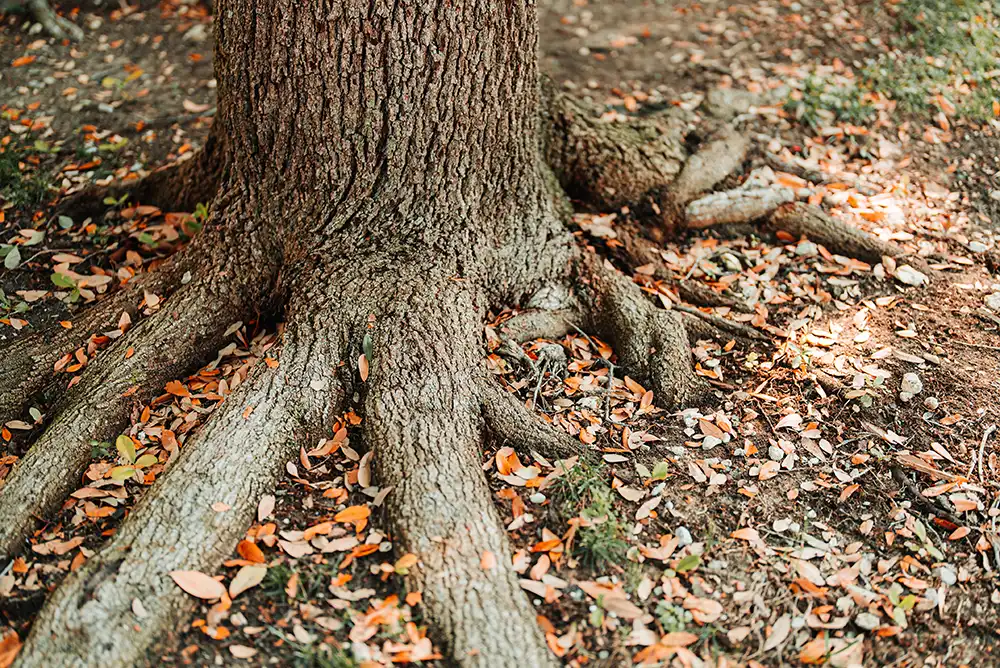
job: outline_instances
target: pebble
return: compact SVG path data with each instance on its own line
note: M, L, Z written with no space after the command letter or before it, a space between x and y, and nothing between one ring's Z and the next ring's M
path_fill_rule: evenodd
M951 586L957 583L957 576L954 571L947 567L941 567L939 570L939 576L942 582L947 585Z
M862 612L855 617L855 624L859 627L867 631L872 631L880 626L880 619L873 614L868 612Z
M937 397L933 396L925 397L924 405L927 409L932 411L937 409L939 405L939 401Z
M985 303L987 307L994 311L1000 312L1000 292L995 292L985 297Z
M543 493L537 492L528 497L532 503L539 504L544 503L546 497Z
M693 538L689 530L685 526L681 526L676 529L675 535L679 542L679 546L682 547L689 545L693 543Z

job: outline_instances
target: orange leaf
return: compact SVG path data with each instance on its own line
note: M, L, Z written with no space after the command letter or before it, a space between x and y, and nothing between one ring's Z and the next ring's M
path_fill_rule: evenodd
M358 367L361 380L364 382L367 380L369 373L369 363L367 357L363 354L358 357Z
M970 533L970 529L967 527L961 527L952 532L949 536L949 540L958 540L965 537Z
M370 516L371 512L370 507L358 505L360 506L351 506L337 513L334 517L334 521L348 523L355 522L366 519Z
M36 60L37 56L31 55L27 55L14 59L11 63L11 67L20 67L31 63Z
M0 668L8 668L14 661L22 646L22 644L16 631L9 628L0 639Z
M167 383L165 387L166 392L172 395L180 397L186 397L190 396L190 393L186 386L175 380Z
M237 551L240 556L248 561L256 563L265 563L265 556L258 546L253 542L246 540L241 540L237 546Z

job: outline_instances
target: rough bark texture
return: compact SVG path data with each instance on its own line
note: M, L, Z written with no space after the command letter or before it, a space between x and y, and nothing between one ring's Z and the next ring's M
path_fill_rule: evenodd
M0 424L23 417L23 413L34 398L52 382L54 375L54 365L60 358L85 344L92 334L115 329L123 312L128 314L135 321L139 319L139 308L145 290L160 296L167 296L180 284L187 267L186 263L175 261L155 272L138 276L126 287L94 307L88 309L73 318L73 329L65 329L54 322L45 330L16 339L4 348L0 360L0 376L3 380L0 390Z
M191 285L167 301L158 313L138 324L129 336L102 352L90 365L80 382L69 391L54 411L55 417L35 444L0 484L0 556L9 556L19 552L25 537L35 528L36 518L52 515L76 487L91 457L92 441L111 441L128 426L131 414L152 397L161 393L164 383L196 367L221 347L227 327L242 316L244 295L222 292L209 285Z
M593 108L555 89L550 83L545 89L546 107L550 128L545 147L546 160L552 167L568 195L600 210L608 211L644 200L652 193L658 193L681 173L688 154L684 141L688 123L676 113L662 113L652 117L624 122L600 119Z

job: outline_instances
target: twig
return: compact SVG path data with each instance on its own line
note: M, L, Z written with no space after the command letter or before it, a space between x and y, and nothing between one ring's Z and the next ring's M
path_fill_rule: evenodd
M950 342L974 348L997 351L1000 351L1000 346L993 346L962 341L957 339L954 339Z
M966 477L971 479L972 474L976 465L978 459L978 470L980 482L985 481L983 470L983 463L985 446L996 429L996 425L992 424L985 430L982 438L978 452L978 458L974 455L969 467L969 471Z

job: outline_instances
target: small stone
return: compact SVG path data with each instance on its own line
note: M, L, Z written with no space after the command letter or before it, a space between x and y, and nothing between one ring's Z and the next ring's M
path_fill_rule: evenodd
M911 395L918 395L923 389L922 381L916 373L911 373L904 374L901 385L901 392L907 393Z
M957 580L957 576L954 571L947 567L941 567L939 570L939 577L943 583L949 586L956 584Z
M927 409L932 411L937 409L939 405L939 401L937 397L931 396L925 398L924 405Z
M1000 292L995 292L985 297L985 303L987 307L996 312L1000 312Z
M971 241L968 245L969 250L976 253L982 253L988 250L988 246L980 241Z
M770 445L768 451L768 455L771 460L776 461L782 461L785 456L785 452L779 447L775 445Z
M803 241L796 247L795 254L801 257L808 257L815 256L818 252L818 247L815 243L808 241Z
M879 627L880 623L879 618L868 612L864 612L857 615L855 619L855 624L864 630L871 631Z
M893 276L902 283L912 286L920 286L930 282L927 276L911 266L906 264L896 267Z
M532 503L539 504L544 503L546 497L543 493L537 492L528 497Z
M682 547L689 545L693 543L693 538L689 530L686 527L682 526L677 528L675 535L679 542L679 546Z

